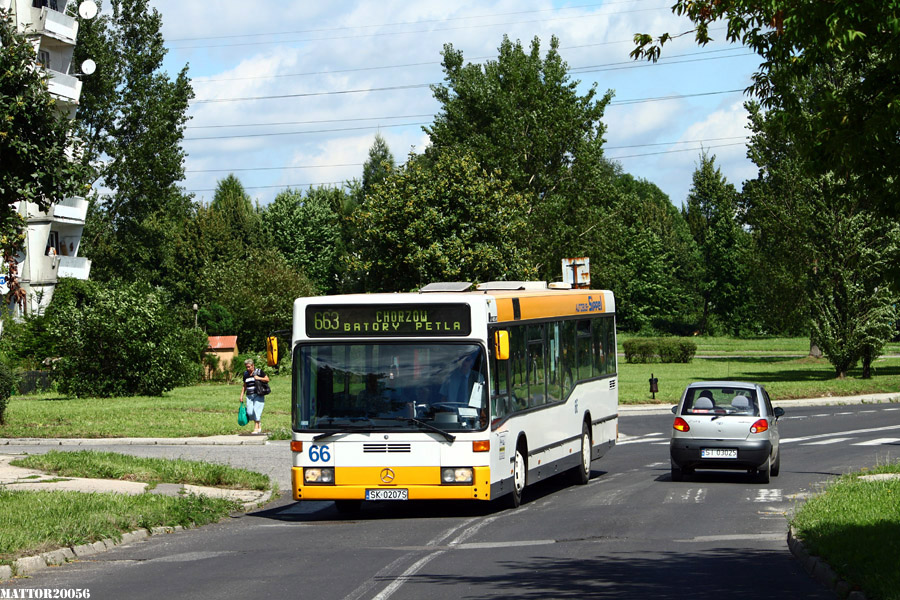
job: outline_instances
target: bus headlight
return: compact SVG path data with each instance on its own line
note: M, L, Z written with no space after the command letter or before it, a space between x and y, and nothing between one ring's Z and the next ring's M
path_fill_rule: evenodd
M473 468L442 468L441 475L442 483L447 484L471 484L473 481Z
M308 484L334 484L334 468L304 468L304 481Z

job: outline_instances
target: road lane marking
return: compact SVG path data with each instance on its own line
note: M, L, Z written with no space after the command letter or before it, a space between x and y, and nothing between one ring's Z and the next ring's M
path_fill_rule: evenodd
M871 440L863 442L853 444L851 445L858 446L870 446L883 445L894 444L900 442L900 438L878 438L880 439Z
M852 438L846 438L842 437L840 438L836 438L828 439L812 442L800 444L804 446L815 445L826 445L844 442L854 439Z
M704 502L708 491L704 488L694 489L689 488L685 490L671 490L663 503L668 504L679 503L677 504L688 503L693 503L698 504Z
M783 444L785 443L800 442L829 438L838 436L842 436L876 432L900 429L900 425L890 425L892 426L845 431L835 432L795 438L784 438L779 441Z
M777 489L761 489L757 490L756 498L748 498L751 502L758 503L779 502L783 501L783 490L775 488Z

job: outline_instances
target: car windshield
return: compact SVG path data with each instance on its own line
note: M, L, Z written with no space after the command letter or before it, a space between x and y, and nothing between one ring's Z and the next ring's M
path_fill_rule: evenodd
M700 415L707 414L727 416L759 416L759 405L755 389L727 387L699 387L687 389L682 409L682 415Z
M353 343L299 346L295 352L294 423L296 429L321 431L382 430L426 430L433 426L450 433L483 429L488 423L485 356L482 348L475 344L448 343L440 344L404 343Z

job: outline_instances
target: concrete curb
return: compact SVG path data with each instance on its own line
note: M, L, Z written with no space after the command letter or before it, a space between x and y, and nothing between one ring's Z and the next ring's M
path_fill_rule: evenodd
M179 438L44 438L0 438L0 445L31 446L50 446L54 445L65 446L131 445L266 445L268 441L268 435L256 436L223 435L218 436Z
M169 534L195 528L196 526L186 528L180 525L171 527L161 526L148 529L140 529L122 534L119 540L108 538L96 542L61 548L33 556L19 558L11 565L0 565L0 582L5 582L16 577L29 576L39 571L69 562L81 560L112 549L117 546L138 542L153 536ZM268 494L256 501L244 503L244 510L250 510L256 506L260 506L272 499L273 491L269 489Z
M850 584L845 580L839 577L825 561L819 557L810 555L800 539L796 537L793 527L788 530L787 539L788 546L791 552L811 578L816 579L840 598L850 600L867 600L866 594L859 590L853 590Z
M39 571L69 562L81 560L109 550L117 546L132 543L149 538L152 535L160 535L185 530L181 525L176 527L156 527L150 530L140 529L127 533L122 534L119 540L108 538L97 542L67 547L33 556L20 558L13 562L12 566L6 565L0 566L0 581L7 581L15 577L29 576Z

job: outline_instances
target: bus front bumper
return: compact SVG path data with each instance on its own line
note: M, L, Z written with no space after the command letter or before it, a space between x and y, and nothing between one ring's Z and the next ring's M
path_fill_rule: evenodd
M336 467L335 472L335 484L331 485L318 484L305 486L303 478L303 467L293 467L291 475L294 500L366 500L368 490L406 490L407 500L491 500L490 467L473 467L474 475L472 484L440 484L440 467L394 468L394 481L388 486L381 481L382 468L347 468Z

